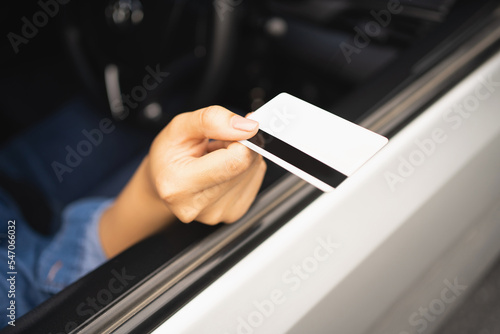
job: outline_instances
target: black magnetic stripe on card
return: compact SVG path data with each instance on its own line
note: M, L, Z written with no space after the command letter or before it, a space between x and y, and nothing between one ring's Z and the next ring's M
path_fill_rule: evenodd
M301 151L281 140L259 129L258 133L248 141L264 149L270 153L298 168L310 175L335 188L336 187L347 178L347 176L325 164L311 156Z

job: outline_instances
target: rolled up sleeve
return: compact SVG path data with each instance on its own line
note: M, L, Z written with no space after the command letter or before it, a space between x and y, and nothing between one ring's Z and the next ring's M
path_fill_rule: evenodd
M107 198L96 198L75 202L64 209L62 216L61 227L56 234L49 236L41 235L34 231L24 219L15 202L0 188L0 261L7 264L9 259L13 264L12 269L15 281L13 297L16 305L15 312L17 318L21 316L42 302L100 265L107 260L101 245L99 234L99 224L100 218L105 209L111 205L112 200ZM0 276L0 293L6 297L12 288L7 280L11 274L4 271ZM15 248L12 248L12 253L8 253L7 224L15 225ZM7 298L0 298L0 306L4 309L9 306ZM9 318L4 316L0 321L0 329L6 325Z
M78 201L68 206L64 211L62 217L62 227L49 244L42 252L38 261L37 270L38 281L41 285L41 289L47 292L55 293L97 267L107 260L101 244L99 234L99 222L102 214L112 203L111 199L96 198Z

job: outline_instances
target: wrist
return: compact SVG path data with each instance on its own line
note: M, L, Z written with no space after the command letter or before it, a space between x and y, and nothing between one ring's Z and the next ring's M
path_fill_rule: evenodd
M175 217L159 197L154 187L149 169L149 158L146 157L137 170L132 178L116 199L114 203L102 214L99 228L102 245L107 256L112 257L134 244L158 232L174 221Z

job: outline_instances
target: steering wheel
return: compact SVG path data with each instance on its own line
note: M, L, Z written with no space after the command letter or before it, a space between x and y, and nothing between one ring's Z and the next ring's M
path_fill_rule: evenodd
M152 0L148 1L134 0L89 0L70 2L64 21L64 39L79 76L87 89L116 120L128 120L139 119L144 123L163 125L180 112L196 109L213 103L230 70L242 4L242 0Z

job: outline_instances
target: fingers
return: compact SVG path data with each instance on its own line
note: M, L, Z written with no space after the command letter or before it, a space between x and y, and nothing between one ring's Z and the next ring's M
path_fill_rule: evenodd
M230 223L234 222L240 218L246 213L253 202L260 188L266 169L266 164L260 156L254 163L249 170L235 180L219 186L225 188L224 190L220 189L221 196L215 201L211 202L210 206L200 212L196 220L209 225L213 225L221 222Z
M260 156L260 158L256 164L255 168L252 169L251 174L246 177L246 180L241 182L241 189L234 188L227 194L228 204L224 215L221 220L221 222L232 223L238 220L246 213L253 202L260 188L267 168L266 164Z
M198 158L191 160L186 168L190 175L190 182L199 186L199 188L208 188L218 184L226 182L231 179L236 177L246 171L252 164L259 155L249 149L240 143L234 142L224 149L219 149Z
M171 128L172 135L177 138L184 138L188 140L207 138L228 141L237 141L250 138L255 135L258 129L258 122L239 116L220 106L212 106L191 112L180 114L171 121L175 124Z
M239 143L232 143L225 149L220 149L207 154L199 158L186 157L185 161L179 160L172 163L166 163L162 170L156 173L155 186L160 197L182 221L188 220L191 215L200 211L200 207L208 206L211 199L215 199L223 195L228 190L217 186L225 184L237 184L241 177L252 165L260 156ZM179 212L183 206L181 203L194 203L197 205L190 205L189 212ZM178 214L187 217L184 219L180 218ZM177 211L176 206L182 207Z
M195 220L211 225L216 224L222 221L235 221L227 216L232 212L231 217L234 217L234 212L238 212L240 217L244 213L240 210L247 210L254 198L244 194L248 191L247 189L259 188L263 176L255 178L256 171L262 168L262 159L260 156L245 172L240 175L225 182L207 188L180 193L175 194L167 204L181 221L186 223ZM250 202L246 206L234 207L227 205L233 202L235 197L248 198ZM251 182L257 182L253 187L248 187Z
M247 148L239 143L230 142L251 137L258 131L258 123L239 116L220 106L213 106L177 116L156 139L154 145L155 160L160 162L155 170L157 175L162 174L160 170L166 168L175 174L177 180L187 180L198 189L209 188L216 184L224 182L240 174L248 168L257 155ZM250 124L251 131L239 130L234 127L244 128ZM218 139L208 143L206 138ZM183 184L174 180L170 184ZM182 165L173 167L172 162ZM251 122L243 125L239 122L243 122Z
M258 123L239 116L222 107L214 106L178 115L162 131L156 138L150 149L150 181L157 194L168 208L183 222L196 220L209 224L215 224L222 221L233 222L244 214L253 201L260 187L265 171L265 164L261 156L236 141L250 138L258 132Z

